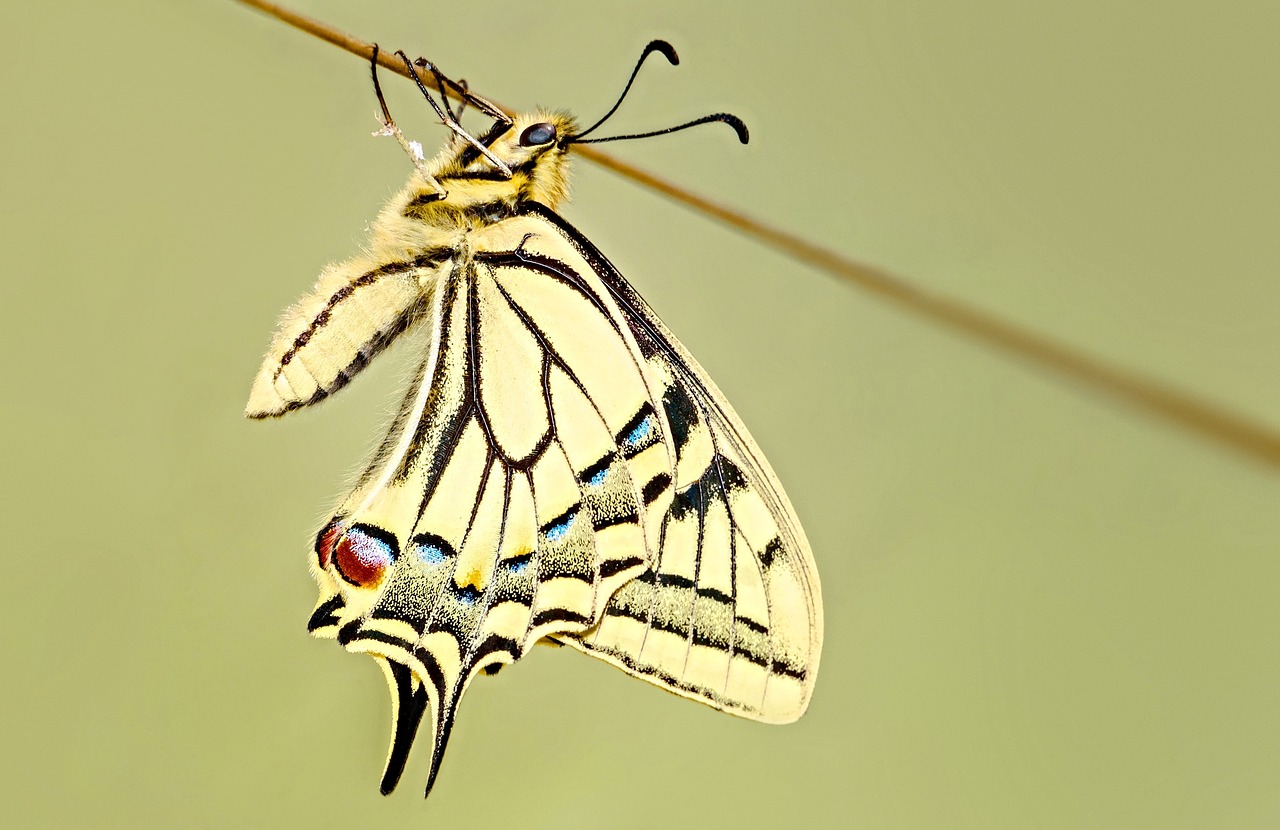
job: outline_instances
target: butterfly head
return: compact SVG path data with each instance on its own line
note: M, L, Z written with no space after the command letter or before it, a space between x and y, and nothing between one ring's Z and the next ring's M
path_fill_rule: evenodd
M510 169L512 183L522 199L531 199L554 209L568 193L568 152L571 140L577 128L574 119L568 113L539 110L516 116L508 127L499 123L486 139L489 151ZM476 150L469 147L462 154L461 161L497 168Z

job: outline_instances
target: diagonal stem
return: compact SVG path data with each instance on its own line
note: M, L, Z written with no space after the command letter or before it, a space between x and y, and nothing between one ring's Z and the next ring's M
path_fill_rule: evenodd
M575 153L749 235L753 239L893 303L900 308L1066 378L1148 414L1176 424L1220 446L1228 447L1280 471L1280 432L1213 403L1092 356L956 300L928 292L875 267L863 264L694 194L590 146L575 147ZM269 15L370 61L373 45L327 25L266 0L238 0ZM378 55L379 66L409 78L410 67L385 54ZM441 90L431 74L412 68L421 83L461 101L455 90Z

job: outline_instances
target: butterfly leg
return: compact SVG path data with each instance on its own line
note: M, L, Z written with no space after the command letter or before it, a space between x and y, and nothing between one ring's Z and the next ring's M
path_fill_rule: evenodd
M460 79L455 84L447 79L444 79L452 85L456 87L461 98L456 115L456 119L460 122L469 104L469 87L465 79ZM455 134L454 139L455 144L461 144L461 141ZM422 62L423 58L419 58L415 63Z
M458 112L458 119L468 104L474 106L486 115L508 127L513 123L512 118L499 107L486 99L471 92L465 80L460 79L455 81L442 74L438 68L424 58L420 57L413 63L420 67L429 69L442 91L446 85L457 93L461 101L461 105Z
M378 74L378 62L379 48L376 42L373 46L371 61L371 72L375 93L381 109L379 120L382 125L381 129L375 132L374 136L393 136L411 159L419 175L443 197L448 194L443 186L427 171L421 145L407 140L403 133L393 120L381 89Z
M469 87L465 79L460 78L455 85L458 87L461 98L455 118L460 122L469 103L468 99Z
M444 124L461 139L475 148L509 179L513 174L511 169L482 143L464 129L457 121L448 107L447 96L445 96L446 105L443 109L435 100L422 80L415 65L401 49L395 53L402 59L426 100ZM449 82L435 69L434 65L427 62L427 68L431 70L442 92Z

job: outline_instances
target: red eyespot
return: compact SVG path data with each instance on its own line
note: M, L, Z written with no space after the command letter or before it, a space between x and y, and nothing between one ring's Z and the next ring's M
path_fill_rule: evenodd
M335 518L318 533L315 544L315 551L320 569L327 568L332 558L334 546L340 537L342 532L341 522Z
M362 588L373 588L379 584L396 556L396 542L393 536L380 529L365 525L356 525L347 530L333 549L333 561L339 573L347 582Z

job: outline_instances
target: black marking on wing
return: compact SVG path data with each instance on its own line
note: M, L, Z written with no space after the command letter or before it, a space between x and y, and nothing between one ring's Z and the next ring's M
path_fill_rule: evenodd
M664 392L662 402L671 430L671 435L677 454L681 453L687 443L690 432L700 421L696 407L681 384L674 383L667 386Z
M726 503L728 503L728 494L746 488L748 483L741 469L729 459L717 454L715 461L718 466L720 479L723 486Z
M443 556L449 559L455 559L457 554L452 545L446 540L438 535L428 532L421 532L413 536L410 541L413 548L421 548L430 547L435 548L440 551Z
M697 587L695 593L700 598L711 599L719 603L732 606L734 601L733 598L718 589L709 587Z
M384 600L372 609L368 615L370 619L386 619L404 622L419 632L425 630L430 618L429 612L420 607L405 603L388 602Z
M400 637L376 630L363 628L365 621L357 619L345 625L339 630L338 642L345 646L357 641L370 641L382 643L410 653L414 651L414 644Z
M597 531L610 527L622 524L633 523L639 522L639 517L634 509L628 509L627 511L601 515L593 514L593 528Z
M695 694L707 700L714 701L725 707L729 702L713 690L694 684L687 683L676 677L664 671L639 663L628 654L609 648L599 650L609 655L620 662L629 671L639 676L654 678L662 685L672 688L678 688Z
M581 502L577 502L569 507L558 516L547 522L540 529L540 533L545 536L550 530L558 526L569 523L582 508Z
M340 595L335 595L318 606L313 612L307 623L307 632L314 632L320 629L335 625L340 621L335 612L344 607L346 603Z
M774 561L776 556L782 553L782 544L780 538L774 537L759 554L760 562L767 568L772 567Z
M529 628L535 628L550 622L565 622L583 625L591 624L591 620L585 616L573 611L561 608L551 608L541 611L533 617Z
M532 606L537 581L531 572L527 572L523 578L515 579L510 578L499 580L495 591L492 605L497 605L504 602L515 602L527 607ZM525 555L524 559L528 560L532 555Z
M705 506L701 500L702 492L700 488L691 485L676 493L669 512L671 518L678 521L682 520L691 512L695 512L700 516L705 512Z
M390 662L389 666L395 682L398 701L397 712L397 721L394 726L392 746L380 784L380 792L386 796L393 791L402 776L411 747L428 700L425 687L415 687L410 670L400 663Z
M532 558L532 553L525 553L509 558L502 563L509 568L514 569L527 567Z
M473 649L470 653L470 662L478 664L491 655L499 653L505 654L513 661L520 656L519 644L515 640L494 634L490 636Z
M364 625L364 621L360 619L355 619L343 625L339 630L336 638L339 644L346 646L355 640L361 633L361 629Z
M688 589L696 587L696 582L680 574L664 573L656 573L652 571L648 571L635 578L640 582L667 587L671 587Z
M586 484L595 478L598 474L606 471L611 465L617 456L613 453L607 453L597 461L578 474L579 484Z
M788 664L778 660L774 660L769 667L771 672L777 674L787 676L799 680L804 680L807 674L803 669L798 669Z
M607 578L634 567L644 564L645 560L639 557L628 557L630 558L607 560L601 563L599 570L601 578Z
M664 492L672 485L672 478L665 472L656 475L645 484L642 490L642 496L646 505L651 504Z
M635 414L614 437L618 445L630 445L628 438L648 419L655 413L651 404L646 400ZM634 444L635 449L626 454L630 457L638 453L642 448L652 445L652 431Z

